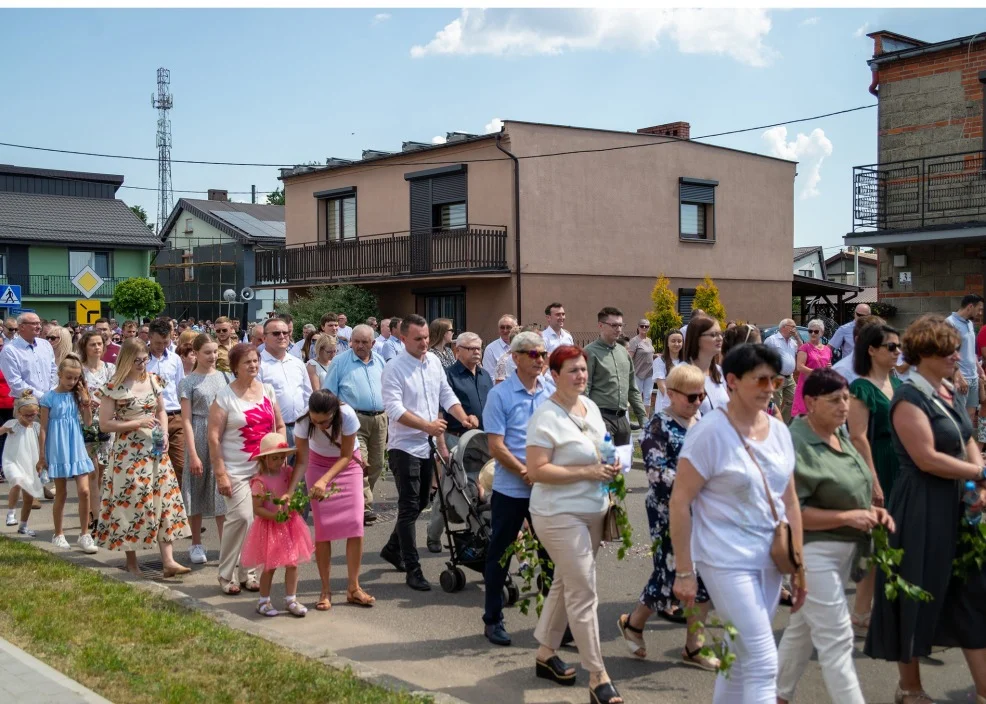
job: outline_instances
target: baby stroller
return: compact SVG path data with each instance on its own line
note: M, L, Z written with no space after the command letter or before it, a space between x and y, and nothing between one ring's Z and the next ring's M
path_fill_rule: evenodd
M446 542L450 553L450 559L440 577L440 584L445 592L452 593L462 590L467 582L462 566L483 574L485 567L488 547L491 539L489 499L480 503L477 480L483 467L492 460L488 447L486 434L480 430L471 430L462 435L457 446L450 451L448 463L435 451L436 463L440 470L438 485L439 505L445 525ZM505 606L513 605L519 599L519 589L508 575L503 594Z

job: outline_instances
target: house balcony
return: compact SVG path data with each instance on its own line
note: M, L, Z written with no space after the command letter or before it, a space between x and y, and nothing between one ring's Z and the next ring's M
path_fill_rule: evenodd
M986 224L986 159L982 150L924 158L853 167L853 232L943 229Z
M48 275L11 274L6 276L0 276L0 285L20 285L22 290L21 295L25 297L80 298L84 297L74 285L70 276ZM102 285L92 297L99 299L112 297L116 284L125 279L105 278Z
M468 225L461 228L417 231L358 236L341 240L298 244L275 250L255 250L256 282L258 286L287 286L369 282L396 278L407 279L482 273L508 273L507 258L507 229L502 226Z

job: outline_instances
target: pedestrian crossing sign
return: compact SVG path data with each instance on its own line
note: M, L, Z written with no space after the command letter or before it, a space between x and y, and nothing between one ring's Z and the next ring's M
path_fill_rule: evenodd
M0 307L17 308L21 306L21 285L8 285L6 286L0 286Z

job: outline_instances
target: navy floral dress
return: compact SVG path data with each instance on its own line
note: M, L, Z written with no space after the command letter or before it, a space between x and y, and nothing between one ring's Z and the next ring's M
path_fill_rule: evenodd
M653 572L640 597L640 602L653 611L671 610L676 604L673 589L675 574L675 560L669 530L669 504L677 469L678 456L685 440L686 429L664 411L654 415L644 430L640 441L649 483L649 489L645 503L653 549ZM696 602L701 603L709 601L709 596L699 576Z

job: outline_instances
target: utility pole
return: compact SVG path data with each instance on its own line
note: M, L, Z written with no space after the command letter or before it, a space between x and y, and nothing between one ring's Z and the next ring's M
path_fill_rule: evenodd
M256 199L257 194L256 189L256 185L252 185L251 188L251 202L252 204L256 204L257 200Z
M158 235L169 216L173 203L173 195L171 175L171 163L170 152L172 144L171 125L168 112L173 106L173 96L169 93L170 83L170 70L160 67L157 71L157 93L152 95L152 107L158 110L157 132L156 141L158 149L158 165L159 169L158 190L158 210L157 223Z

